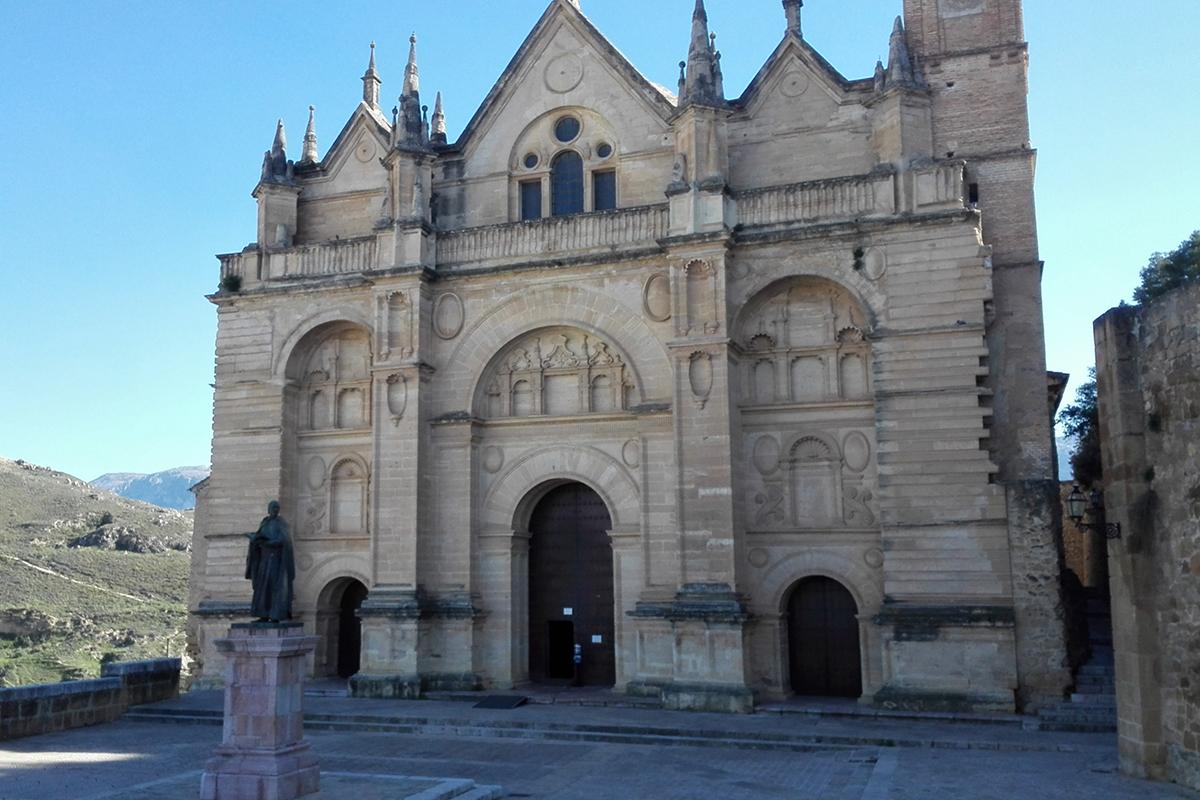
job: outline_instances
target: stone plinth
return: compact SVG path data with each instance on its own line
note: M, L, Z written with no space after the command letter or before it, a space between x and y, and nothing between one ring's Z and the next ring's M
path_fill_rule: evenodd
M319 776L318 760L303 736L302 698L306 655L314 650L318 637L305 636L300 623L253 623L232 625L228 637L215 642L226 661L223 741L207 764L201 783L201 800L288 800L318 792Z

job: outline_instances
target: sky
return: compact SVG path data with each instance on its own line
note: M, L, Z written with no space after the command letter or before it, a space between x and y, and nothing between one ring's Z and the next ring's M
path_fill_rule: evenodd
M410 32L417 32L423 95L443 90L451 140L462 129L546 6L545 0L367 3L210 1L206 2L0 2L0 152L5 160L0 185L0 314L0 456L24 459L90 479L109 471L149 472L209 462L216 308L204 298L218 285L217 253L238 251L255 238L254 186L278 116L286 121L292 158L298 158L309 104L315 105L322 155L355 108L372 39L387 99L399 93ZM1027 0L1025 20L1031 51L1031 125L1038 158L1037 192L1049 369L1072 373L1072 390L1094 361L1091 322L1106 310L1129 297L1151 252L1173 250L1200 222L1200 115L1193 56L1200 15L1198 0L1160 0L1137 4L1112 0ZM673 87L687 47L693 0L581 0L584 12L652 81ZM902 0L808 0L804 9L805 38L847 77L868 77L881 55ZM785 18L779 0L708 0L709 23L717 34L728 95L739 95L782 37Z

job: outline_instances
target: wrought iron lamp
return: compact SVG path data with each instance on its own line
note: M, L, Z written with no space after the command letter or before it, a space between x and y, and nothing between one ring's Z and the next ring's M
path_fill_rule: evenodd
M1103 495L1098 491L1093 492L1091 498L1084 494L1076 483L1066 500L1068 517L1079 527L1103 532L1108 539L1121 539L1121 524L1114 522L1092 523L1083 522L1085 515L1094 510L1103 511Z

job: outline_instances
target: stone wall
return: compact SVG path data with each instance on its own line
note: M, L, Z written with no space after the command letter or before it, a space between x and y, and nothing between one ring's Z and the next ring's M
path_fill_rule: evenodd
M128 707L168 699L178 695L181 661L177 659L164 658L144 661L105 664L102 669L102 677L95 679L0 689L0 740L19 738L114 721L124 714Z
M1107 520L1122 525L1122 539L1109 542L1109 565L1113 612L1121 766L1126 773L1174 781L1200 789L1200 655L1195 634L1200 623L1200 286L1175 291L1146 306L1113 308L1094 323Z

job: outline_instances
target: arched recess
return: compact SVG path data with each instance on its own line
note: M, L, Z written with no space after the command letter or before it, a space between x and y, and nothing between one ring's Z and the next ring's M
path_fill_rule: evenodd
M665 347L640 313L635 313L612 297L572 285L550 287L540 290L515 292L511 299L490 309L459 337L459 344L439 366L439 379L447 394L448 408L464 410L473 409L475 393L486 370L498 353L518 337L540 329L558 326L576 328L608 342L626 358L632 372L636 402L669 401L672 396L673 367Z
M334 677L347 678L357 672L361 648L361 627L356 613L368 594L367 584L356 576L342 575L327 582L317 597L315 613L315 632L320 638L314 665L314 676L319 677Z
M364 490L359 501L362 523L337 532L366 535L371 445L373 418L373 375L374 355L370 328L348 320L338 319L312 327L289 348L289 355L283 370L284 383L282 416L281 499L284 514L292 523L298 554L319 555L322 547L315 543L337 529L332 501L338 487L345 489L352 482ZM354 464L351 476L342 464Z
M478 383L472 406L475 415L488 419L535 416L565 416L626 410L640 401L631 360L606 338L573 327L555 326L529 332L509 343L494 357Z
M794 265L783 263L768 268L753 269L745 279L737 282L737 296L733 298L730 307L738 309L729 329L739 333L746 329L747 321L756 314L763 303L788 284L808 282L812 285L822 285L845 292L861 312L865 330L874 330L885 314L886 298L879 287L857 273L840 268L834 262L827 265ZM753 332L744 337L751 338Z
M851 594L843 584L827 576L808 576L795 583L789 591L787 607L788 665L789 684L793 694L858 698L862 693L862 645L859 632L859 609Z
M792 591L802 580L812 577L829 578L844 587L852 597L858 613L858 629L863 698L870 698L882 683L883 657L883 642L871 620L881 609L884 595L882 573L865 565L862 546L835 547L812 547L780 554L761 574L756 583L751 610L757 620L751 631L752 651L760 656L767 667L763 675L765 682L777 692L790 693L789 666L790 639L787 622L788 606Z
M324 310L307 318L292 328L275 354L272 366L272 374L278 378L286 378L288 369L293 362L293 356L300 344L331 325L349 325L361 328L369 332L373 332L373 326L369 318L354 308L346 307Z

